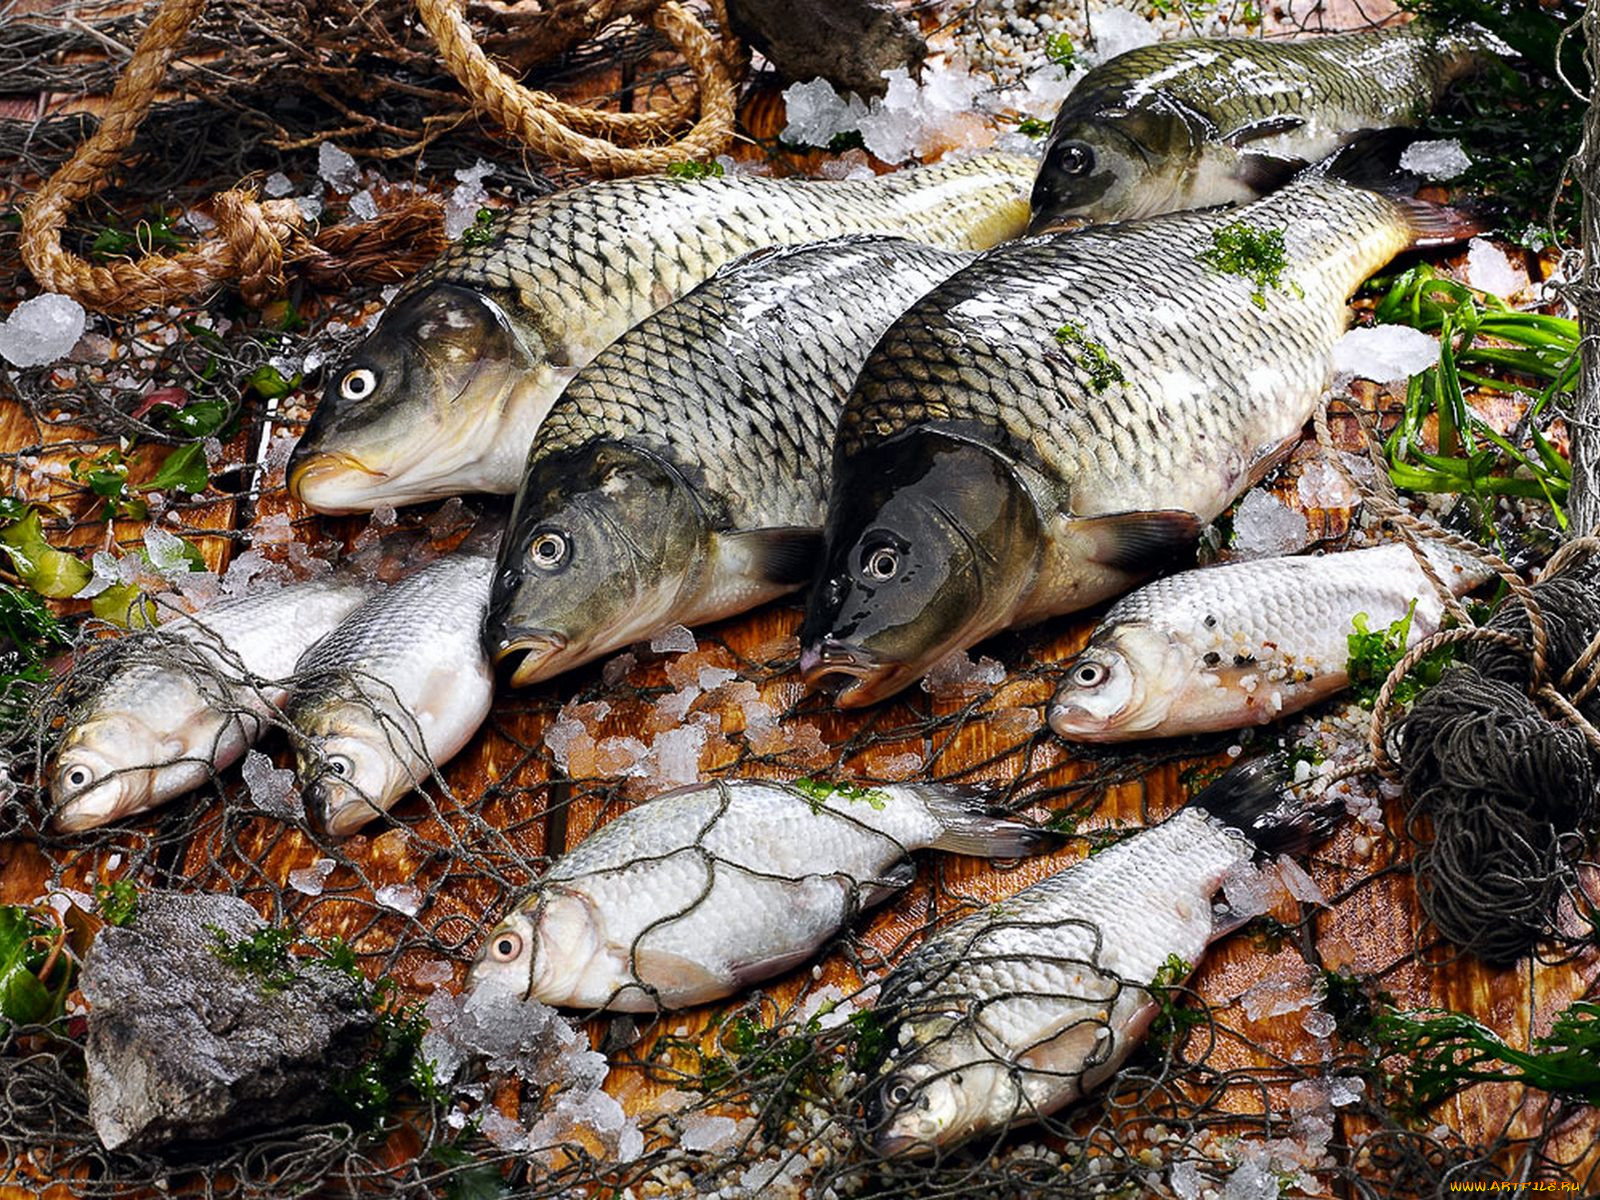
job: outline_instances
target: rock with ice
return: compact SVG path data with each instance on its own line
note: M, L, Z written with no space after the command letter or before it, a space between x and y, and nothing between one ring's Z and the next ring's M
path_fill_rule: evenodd
M407 916L414 916L421 908L423 897L421 891L415 886L408 884L388 884L376 888L375 899L379 905L395 910Z
M1107 6L1095 12L1091 19L1091 41L1084 58L1092 65L1097 65L1126 52L1154 43L1158 38L1158 33L1152 23L1131 10Z
M498 169L493 164L479 158L472 167L456 169L455 174L458 183L445 202L445 232L448 239L455 240L475 223L477 213L489 197L482 181Z
M1431 180L1442 181L1456 178L1471 166L1471 160L1457 139L1414 142L1405 149L1398 161L1401 169Z
M317 896L322 894L328 877L335 868L337 862L333 858L320 857L307 867L290 870L287 879L289 885L296 891L309 896Z
M83 334L86 326L86 312L77 301L57 293L46 293L19 303L0 324L0 356L17 368L35 367L55 362L69 354Z
M294 786L295 772L291 769L276 769L269 758L258 750L250 749L246 754L241 771L252 806L258 810L280 819L294 821L304 817L303 802Z
M360 178L359 168L353 156L331 142L324 142L319 146L318 159L318 174L320 178L341 191L353 190Z
M350 214L360 221L372 221L377 219L379 214L378 207L370 189L363 189L350 197L348 204Z
M680 1145L683 1150L693 1153L713 1152L728 1147L736 1140L738 1133L738 1123L729 1117L701 1114L693 1114L683 1119Z
M1336 376L1364 378L1380 384L1403 381L1437 363L1439 356L1439 345L1436 338L1419 330L1399 325L1380 325L1350 329L1333 347L1333 365Z
M1294 553L1304 548L1309 540L1309 527L1304 515L1287 507L1269 492L1258 488L1248 493L1235 509L1231 547L1243 558L1275 557Z
M1466 274L1469 285L1481 291L1502 298L1511 297L1525 289L1529 282L1526 272L1521 265L1512 262L1498 246L1482 238L1474 238L1469 242Z
M680 623L662 631L650 639L649 646L651 651L658 654L675 653L689 653L698 649L698 643L692 632Z

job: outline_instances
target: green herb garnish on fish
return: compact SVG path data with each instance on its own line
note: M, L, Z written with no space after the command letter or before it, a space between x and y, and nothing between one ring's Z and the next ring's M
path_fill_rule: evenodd
M1286 286L1282 277L1289 264L1283 229L1263 230L1241 221L1225 225L1212 232L1213 245L1201 254L1201 260L1220 273L1242 276L1256 285L1251 298L1257 308L1265 309L1267 289L1285 288L1297 297L1303 296L1303 290L1291 280Z
M820 812L824 802L834 796L852 802L863 801L876 811L883 811L888 798L884 792L871 788L866 788L846 782L834 783L803 777L794 781L792 787L811 798L813 812Z
M667 164L666 173L670 176L682 179L698 179L724 176L725 172L723 165L715 160L704 161L686 160Z
M1355 632L1348 636L1349 656L1347 669L1354 698L1364 708L1371 709L1389 674L1405 654L1417 603L1413 599L1405 614L1385 628L1371 630L1367 613L1356 613L1352 620ZM1451 647L1443 647L1427 655L1412 668L1394 690L1393 703L1404 705L1411 702L1424 690L1437 682L1453 656Z
M1091 388L1098 393L1112 385L1126 383L1126 377L1121 367L1108 351L1103 343L1088 336L1080 325L1068 321L1055 331L1054 338L1065 349L1070 360L1088 376Z

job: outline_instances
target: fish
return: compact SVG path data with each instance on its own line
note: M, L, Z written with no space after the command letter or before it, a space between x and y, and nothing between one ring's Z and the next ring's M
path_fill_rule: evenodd
M511 213L487 246L455 246L396 295L369 336L329 372L323 395L287 466L290 491L320 513L340 513L417 503L468 492L515 493L533 434L572 375L629 328L749 251L855 233L893 234L956 250L984 248L1022 231L1028 220L1027 196L1036 164L1027 157L987 154L866 181L801 181L735 176L689 180L658 176L596 182L538 200Z
M103 667L92 661L82 669L92 690L68 717L50 781L53 827L64 832L81 832L145 811L195 789L240 758L262 734L287 691L284 683L302 652L366 600L377 585L356 576L319 577L215 603L197 614L175 617L153 630L129 634L107 648Z
M577 373L535 436L496 575L485 637L492 656L514 663L513 686L544 679L678 624L692 626L746 610L809 582L821 545L832 435L845 396L868 352L896 315L973 256L894 238L858 236L748 255L631 329Z
M908 884L916 872L906 856L920 848L1004 858L1028 855L1059 844L1058 834L996 814L979 791L931 784L895 784L871 787L737 780L693 785L657 796L604 825L555 862L526 898L490 931L470 973L471 988L515 993L555 1006L649 1013L703 1004L790 969L808 959L859 911L877 905Z
M1368 276L1405 248L1454 240L1480 228L1469 215L1352 183L1390 170L1396 146L1359 144L1279 191L1239 210L1188 213L1018 240L979 256L907 310L874 347L845 405L836 437L823 563L808 597L800 669L810 685L843 676L836 703L847 708L876 702L906 686L947 655L1009 627L1029 624L1119 595L1193 545L1201 529L1288 453L1332 378L1332 348L1350 320L1346 299Z
M876 1007L888 1052L873 1072L866 1119L875 1150L884 1157L926 1157L973 1138L1046 1116L1097 1088L1114 1074L1142 1040L1160 1007L1152 988L1180 986L1211 944L1249 919L1212 905L1225 879L1261 856L1299 852L1330 830L1343 806L1304 805L1282 795L1287 766L1280 754L1233 768L1171 817L936 932L893 968L883 982Z
M1238 729L1297 712L1346 688L1352 618L1363 613L1372 629L1385 629L1409 613L1408 647L1439 629L1444 605L1408 547L1399 543L1338 553L1240 562L1183 572L1151 582L1117 601L1094 630L1085 649L1063 665L1063 681L1047 709L1050 728L1067 741L1108 742ZM1491 577L1492 571L1471 559L1429 547L1427 554L1442 581L1458 597Z
M479 638L494 565L493 554L463 550L437 559L368 601L300 655L285 712L294 729L297 770L306 803L321 812L327 833L342 837L353 833L431 777L432 771L459 752L488 718L494 678Z
M1329 156L1361 131L1416 126L1455 80L1484 69L1509 51L1483 30L1433 31L1415 23L1399 27L1290 41L1193 38L1155 43L1120 54L1085 74L1064 101L1052 125L1031 199L1035 232L1069 223L1103 223L1148 217L1172 211L1251 201L1285 183L1296 171Z

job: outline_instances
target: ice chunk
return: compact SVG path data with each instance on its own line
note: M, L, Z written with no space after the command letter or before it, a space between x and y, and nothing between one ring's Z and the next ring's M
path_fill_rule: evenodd
M1471 160L1457 139L1415 141L1404 150L1399 159L1401 169L1431 180L1443 181L1455 178L1465 172L1471 166Z
M413 983L419 986L431 986L436 987L452 980L454 976L454 969L449 961L440 959L427 961L415 969L412 975Z
M376 220L379 215L378 207L370 189L364 189L351 196L348 205L350 214L361 221L369 221Z
M447 238L455 240L475 223L477 213L489 197L482 181L497 170L496 166L480 158L471 167L456 169L455 174L458 183L446 200L445 211L445 230Z
M597 745L596 768L603 775L619 776L639 774L641 765L650 750L640 739L630 736L612 736L599 741Z
M335 859L322 857L315 860L310 866L291 870L287 878L288 883L294 890L309 896L317 896L322 894L327 879L336 867Z
M375 899L379 905L395 910L406 916L413 916L421 909L423 897L421 891L415 886L408 884L387 884L375 889Z
M1198 1200L1203 1182L1198 1166L1193 1160L1184 1160L1172 1166L1169 1175L1169 1183L1172 1190L1179 1200Z
M1085 56L1092 65L1097 65L1126 52L1154 43L1158 38L1158 33L1150 21L1130 10L1108 6L1094 13L1091 22L1091 43Z
M1319 905L1325 905L1327 900L1316 883L1296 861L1287 855L1279 855L1277 862L1280 877L1291 896L1298 900Z
M700 756L706 740L706 731L703 726L690 724L660 733L654 741L655 773L661 780L675 784L687 784L698 781Z
M1267 873L1259 871L1249 863L1242 863L1225 876L1223 882L1224 898L1231 913L1238 919L1248 919L1268 911L1275 889L1275 881Z
M151 569L170 582L174 582L191 573L192 563L187 556L188 548L182 539L153 524L147 528L144 538L144 552Z
M982 657L976 663L964 650L953 651L934 665L921 681L923 689L936 697L953 696L975 693L1002 683L1006 675L1003 666L992 658Z
M1511 297L1525 289L1529 282L1526 272L1520 264L1515 263L1496 245L1481 238L1473 238L1468 245L1467 278L1473 288L1502 298Z
M273 434L262 461L268 472L280 472L285 469L299 438L299 434L281 429Z
M453 534L469 528L474 524L474 517L467 510L460 496L455 496L448 499L424 524L429 538L440 540L446 539Z
M658 654L694 652L698 647L698 643L692 632L679 623L657 634L649 642L650 651Z
M273 172L267 178L263 186L264 194L270 198L281 198L289 195L294 189L294 184L284 172Z
M1243 558L1271 557L1290 554L1304 548L1309 539L1309 528L1304 515L1287 507L1268 491L1256 489L1246 495L1234 511L1232 548Z
M1332 1076L1329 1081L1329 1097L1331 1105L1336 1108L1352 1105L1359 1102L1364 1093L1365 1080L1357 1076Z
M295 772L291 769L276 769L268 756L252 748L245 755L241 771L252 805L258 810L286 820L297 820L304 816L303 804L294 788Z
M1403 381L1437 363L1439 356L1439 345L1436 338L1419 330L1399 325L1380 325L1350 329L1333 347L1333 365L1336 376L1365 378L1380 384Z
M847 101L838 94L831 83L820 77L807 82L794 83L782 92L786 108L787 123L780 136L783 141L801 145L826 146L837 134L856 130L862 117L866 115L867 107L854 94Z
M352 155L331 142L324 142L319 146L318 159L318 176L340 191L351 191L359 181L360 173L356 161Z
M737 678L738 672L734 669L715 667L701 667L698 674L698 683L701 690L709 692Z
M1301 1019L1301 1026L1316 1039L1329 1039L1337 1029L1337 1021L1333 1015L1320 1008L1310 1008Z
M602 680L606 687L614 687L627 677L637 662L636 656L632 652L619 655L606 662L602 669Z
M70 353L85 331L86 311L75 299L55 293L45 293L19 303L0 324L0 357L20 368L40 366L55 362Z
M315 220L320 216L323 209L323 202L319 195L306 195L295 198L295 203L303 219L309 222Z
M702 1114L694 1114L684 1118L680 1143L681 1149L692 1153L713 1152L728 1147L737 1139L738 1123L729 1117Z
M293 540L294 531L290 516L284 512L266 514L259 517L250 529L252 545L273 546L285 545Z
M1279 1181L1264 1162L1253 1160L1243 1163L1232 1172L1222 1194L1224 1200L1276 1200L1280 1194Z
M1306 1008L1317 998L1314 989L1306 979L1275 976L1258 982L1244 992L1239 1003L1250 1021L1286 1015Z
M1359 494L1338 468L1325 460L1319 459L1305 463L1297 482L1297 493L1301 502L1309 508L1319 508L1333 510L1351 508L1359 499Z

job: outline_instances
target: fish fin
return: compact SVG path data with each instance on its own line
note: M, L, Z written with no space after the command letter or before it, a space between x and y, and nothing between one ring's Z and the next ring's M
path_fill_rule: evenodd
M1054 849L1062 844L1064 838L1056 832L1017 820L993 804L994 794L983 788L931 785L913 785L918 798L944 830L930 847L945 852L992 858L1019 858Z
M1237 149L1250 142L1290 132L1303 127L1306 123L1305 118L1289 114L1281 114L1264 118L1238 126L1221 139L1225 144Z
M1167 563L1173 556L1195 545L1204 523L1194 513L1184 510L1157 510L1153 511L1120 513L1072 520L1071 529L1090 543L1089 557L1097 563L1132 574L1142 574Z
M1282 186L1309 164L1303 159L1253 152L1244 152L1240 156L1238 165L1233 174L1235 178L1259 195L1263 195Z
M1418 198L1415 193L1427 182L1400 166L1400 159L1412 143L1426 136L1407 129L1362 130L1318 168L1329 177L1385 195L1400 208L1411 235L1410 248L1423 248L1454 243L1492 230L1496 222L1461 207L1440 204Z
M823 538L822 531L817 527L794 526L718 532L717 537L725 552L744 559L748 564L745 574L776 586L795 587L810 582L821 554Z
M777 976L812 959L816 953L816 947L807 947L755 960L730 962L727 967L736 980L735 990L744 988L756 982Z
M1189 800L1189 804L1249 838L1262 856L1301 853L1332 830L1346 811L1343 801L1337 799L1311 803L1285 792L1290 780L1287 756L1275 752L1235 766Z
M874 907L906 888L916 879L916 865L909 859L901 859L883 872L879 878L861 883L858 906L862 909Z
M1302 430L1297 430L1284 441L1261 452L1252 461L1246 470L1244 483L1239 494L1258 485L1270 474L1286 461L1302 439Z
M671 1003L661 1001L661 1007L676 1009L690 1007L729 995L749 981L735 973L731 979L728 972L717 972L706 964L669 951L641 945L634 953L633 962L637 984L629 983L628 988L641 989L654 1002L658 994L671 997ZM635 1011L631 1007L623 1011Z

